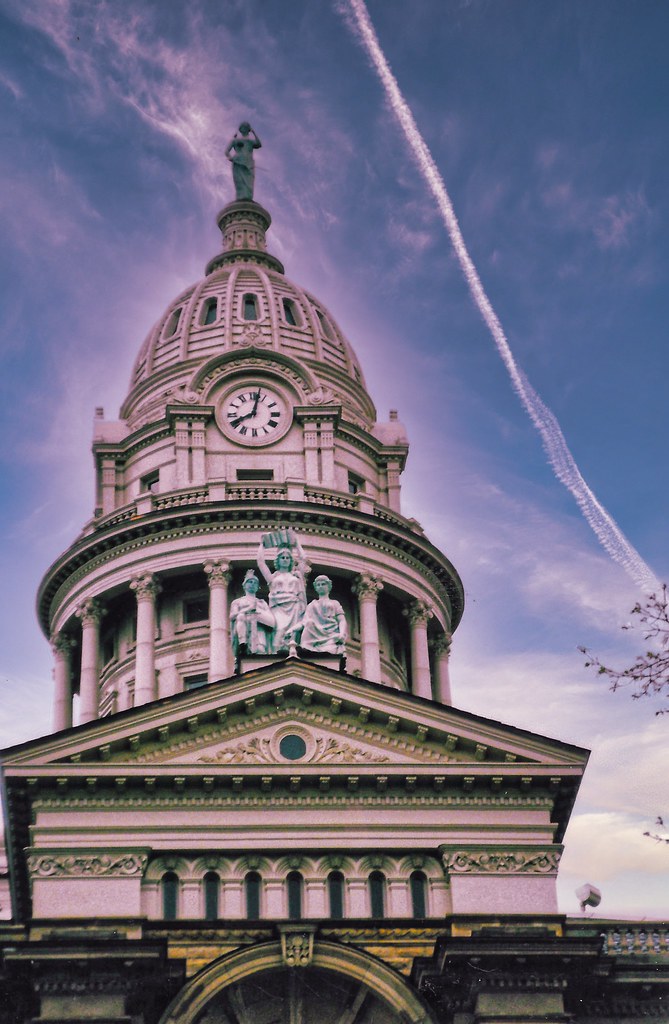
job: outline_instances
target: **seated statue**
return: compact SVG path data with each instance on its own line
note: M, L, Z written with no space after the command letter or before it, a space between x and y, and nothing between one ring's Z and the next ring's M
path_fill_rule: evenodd
M271 651L271 640L276 620L266 601L257 597L259 582L254 570L248 570L243 581L244 596L236 599L231 603L229 616L230 621L232 649L236 660L243 654L265 654Z
M332 587L332 582L326 575L320 575L314 581L313 585L318 597L309 603L303 617L301 638L299 642L301 648L321 653L344 655L347 636L347 625L345 616L341 603L329 597Z

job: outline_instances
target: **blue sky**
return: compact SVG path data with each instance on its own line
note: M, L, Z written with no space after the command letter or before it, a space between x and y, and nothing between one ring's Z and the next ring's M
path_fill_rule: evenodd
M92 417L96 405L116 416L139 344L171 298L197 278L219 247L214 213L233 196L224 149L239 121L248 117L264 143L257 159L256 196L272 213L271 245L292 278L324 300L357 350L381 419L397 407L413 444L404 484L404 506L458 567L469 602L451 657L456 705L594 750L567 840L559 891L564 912L578 911L573 890L586 879L603 889L602 916L668 914L666 849L641 836L667 808L666 718L654 715L659 703L632 700L586 670L576 646L584 644L622 665L641 644L620 629L640 592L600 546L567 491L558 483L462 278L449 239L366 56L336 5L325 0L147 1L4 0L0 8L0 100L2 104L0 298L0 571L6 597L0 627L0 744L48 732L51 712L51 655L34 619L34 594L45 567L71 542L93 510ZM449 190L469 250L521 368L556 416L587 482L659 579L668 579L666 437L669 299L669 67L666 59L669 7L661 0L412 0L369 0L378 37Z

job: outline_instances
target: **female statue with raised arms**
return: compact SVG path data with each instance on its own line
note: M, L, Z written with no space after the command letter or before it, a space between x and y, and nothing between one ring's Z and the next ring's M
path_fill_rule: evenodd
M275 618L276 624L271 640L271 653L288 650L292 642L296 641L296 631L301 627L304 614L307 606L305 577L308 570L308 565L305 554L295 533L291 530L281 530L271 534L264 534L258 549L257 558L258 566L269 587L268 605ZM266 552L270 548L276 548L273 573L267 566Z

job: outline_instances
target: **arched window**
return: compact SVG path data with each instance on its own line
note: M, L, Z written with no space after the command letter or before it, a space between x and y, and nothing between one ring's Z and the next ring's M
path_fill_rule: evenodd
M211 921L217 920L219 916L219 904L220 882L218 874L213 871L205 873L204 880L204 915L206 920Z
M201 318L201 325L208 325L216 322L217 316L217 298L208 298L202 307Z
M424 919L427 915L427 878L423 871L414 871L410 877L410 888L412 911L413 918Z
M298 326L299 323L296 308L294 302L289 299L285 298L282 300L284 321L291 326Z
M302 904L303 882L302 876L298 871L293 871L288 874L287 880L288 914L289 920L300 920L302 917Z
M328 319L318 308L316 311L324 336L329 339L334 341L334 334L330 323Z
M179 326L182 310L181 306L172 313L167 323L164 336L169 337L173 336L176 332Z
M331 871L327 879L329 900L330 918L338 920L344 918L344 875L339 871Z
M162 895L163 920L173 920L177 919L179 879L176 873L172 871L168 871L161 878Z
M380 871L374 871L369 875L368 882L369 888L371 917L376 919L385 917L385 875Z
M260 918L261 890L261 877L258 872L252 871L245 876L246 915L249 920L257 920Z
M251 293L246 293L243 298L243 318L246 320L258 320L257 303L257 299L255 295Z

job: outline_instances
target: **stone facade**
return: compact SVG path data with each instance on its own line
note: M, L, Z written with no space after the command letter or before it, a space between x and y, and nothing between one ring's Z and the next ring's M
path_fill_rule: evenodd
M380 424L352 348L323 304L287 279L265 240L271 217L257 202L230 203L218 216L223 245L201 281L173 302L143 344L118 421L95 420L96 507L78 540L48 569L39 592L39 615L54 654L54 733L2 753L8 871L0 876L0 1024L122 1024L374 1024L637 1020L666 1015L669 952L667 924L570 921L558 913L555 886L565 830L588 752L459 710L451 705L449 652L463 608L463 587L454 567L402 510L400 483L409 445L396 413ZM267 631L280 619L270 571L258 553L271 537L301 543L298 591L309 577L328 575L347 655L300 648L300 618L293 607L290 643L248 641L253 632L230 635L230 608L257 566L270 586L259 591ZM250 614L256 614L256 583L247 586Z

